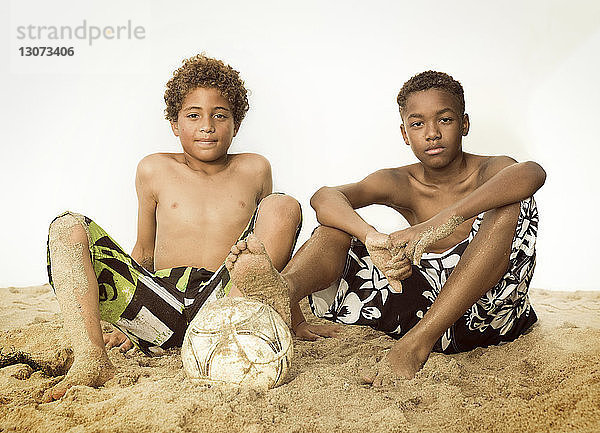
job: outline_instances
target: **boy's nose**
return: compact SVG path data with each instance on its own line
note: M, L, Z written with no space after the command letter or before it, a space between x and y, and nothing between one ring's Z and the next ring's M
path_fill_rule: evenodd
M207 133L211 133L215 131L214 125L210 121L206 121L199 125L199 128L201 132Z
M427 141L433 141L441 138L441 136L439 128L437 127L437 123L433 123L435 124L426 124L425 136Z

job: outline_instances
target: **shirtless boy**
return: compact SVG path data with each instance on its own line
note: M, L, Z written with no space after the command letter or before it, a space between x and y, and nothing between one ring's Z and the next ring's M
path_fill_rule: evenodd
M229 294L255 296L272 304L273 293L257 292L233 282L223 262L235 244L245 247L242 240L249 236L261 243L261 259L267 258L275 269L282 270L290 258L301 222L301 211L297 200L282 194L272 194L271 167L265 158L256 154L229 154L228 150L248 109L247 93L237 71L218 60L198 55L185 61L167 84L165 95L166 116L183 149L183 153L160 153L147 156L138 165L135 183L139 202L137 240L130 257L100 227L87 217L69 211L59 216L50 224L48 246L49 276L60 304L65 325L73 347L74 363L63 380L46 392L44 399L48 401L62 397L68 388L74 385L101 386L114 375L114 368L107 355L104 343L130 348L132 340L143 352L180 345L188 323L206 302ZM100 319L114 324L121 331L103 339ZM286 292L284 308L281 303L273 305L282 313L289 315Z
M307 296L315 315L338 323L368 325L399 339L366 380L376 385L392 381L399 377L412 378L423 365L432 351L454 353L514 340L537 320L529 302L528 288L534 269L538 215L532 195L545 183L545 171L535 162L518 163L508 156L482 156L462 152L462 138L469 132L469 118L466 113L462 85L446 74L428 71L411 78L401 89L397 99L402 120L402 136L419 161L412 165L380 170L355 183L334 187L323 187L312 196L311 203L321 224L279 275L264 259L261 270L267 279L289 289L292 327L298 336L306 339L335 335L336 330L326 325L317 326L306 323L297 302ZM354 210L373 204L386 205L398 211L410 224L409 228L388 234L381 233L362 219ZM259 247L249 248L235 254L238 262L247 255L261 256Z

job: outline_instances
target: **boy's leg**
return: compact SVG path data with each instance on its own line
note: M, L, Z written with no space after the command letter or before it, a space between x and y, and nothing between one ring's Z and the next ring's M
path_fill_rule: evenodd
M290 261L282 273L282 277L287 282L291 314L291 325L297 336L305 339L314 340L320 336L335 336L340 328L336 325L308 325L299 305L300 300L315 292L327 288L339 280L344 270L351 239L350 235L337 229L320 225L315 230L310 238L302 246Z
M271 194L261 201L254 229L254 233L263 244L275 268L279 273L283 269L290 259L302 221L302 214L300 204L293 197L283 194Z
M289 260L293 250L301 224L302 218L300 205L293 197L283 194L271 194L263 199L260 203L252 234L232 246L231 252L226 259L225 264L230 274L233 285L229 293L230 296L241 296L246 295L260 300L272 306L281 314L284 319L289 316L287 302L287 289L279 279L279 271L286 265ZM244 259L237 263L234 270L234 263L240 255L245 252Z
M110 363L105 348L100 323L99 300L99 289L89 253L89 243L87 233L84 227L73 215L65 214L52 221L49 232L49 252L52 265L52 274L56 295L60 305L65 327L73 348L74 362L65 378L44 394L44 401L50 401L62 397L68 388L75 385L101 386L114 375L114 366Z
M456 267L448 278L437 298L422 319L396 343L379 366L376 377L366 378L378 385L396 375L411 379L426 361L435 343L446 330L454 323L482 296L496 285L508 267L511 248L520 211L520 202L486 212L478 232L466 249Z
M290 316L290 305L295 324L305 321L297 302L312 292L323 289L339 278L342 272L350 242L349 236L341 231L320 226L287 265L295 240L295 230L299 224L300 208L296 201L289 196L273 195L262 201L255 229L256 236L249 236L247 240L234 245L226 263L235 286L242 287L246 294L260 299L274 306L279 313L286 319ZM285 271L279 273L285 265Z

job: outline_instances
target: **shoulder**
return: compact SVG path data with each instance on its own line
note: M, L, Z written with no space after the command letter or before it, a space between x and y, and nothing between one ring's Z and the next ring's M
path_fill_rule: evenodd
M235 163L237 168L255 175L258 174L271 174L271 166L267 158L261 155L254 153L241 153L239 154L233 154L232 158Z
M179 154L171 153L154 153L156 154L151 154L141 159L137 166L135 179L137 187L147 187L152 185L156 186L154 180L160 178L158 175L162 173L178 161Z
M500 171L505 168L518 162L513 158L505 155L497 156L480 156L472 155L478 158L475 164L478 164L479 174L479 178L482 183L488 180Z
M409 174L408 167L399 167L395 168L386 168L378 170L370 174L360 181L356 183L336 187L345 194L353 204L359 203L363 205L367 203L394 204L398 201L397 196L399 192L405 193L408 184Z
M156 171L159 170L168 164L170 164L177 161L178 154L170 153L156 153L148 155L141 159L137 166L137 173L142 176L155 174Z
M398 182L402 182L407 180L410 174L410 166L401 166L403 167L388 168L380 169L374 172L367 176L364 180L368 180L373 182L390 183L397 185Z

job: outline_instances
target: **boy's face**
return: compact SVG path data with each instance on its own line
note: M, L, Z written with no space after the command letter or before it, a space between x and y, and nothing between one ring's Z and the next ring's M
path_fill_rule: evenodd
M453 161L462 153L462 136L467 135L469 127L468 115L461 112L461 107L456 97L445 91L437 89L430 89L413 93L408 96L405 107L402 114L403 122L401 130L405 143L410 146L416 157L426 166L432 168L444 168Z
M234 125L232 110L228 102L217 88L205 88L199 87L189 92L182 103L182 107L178 114L177 122L171 122L172 130L180 139L184 152L195 159L205 162L213 162L226 155L237 130Z

